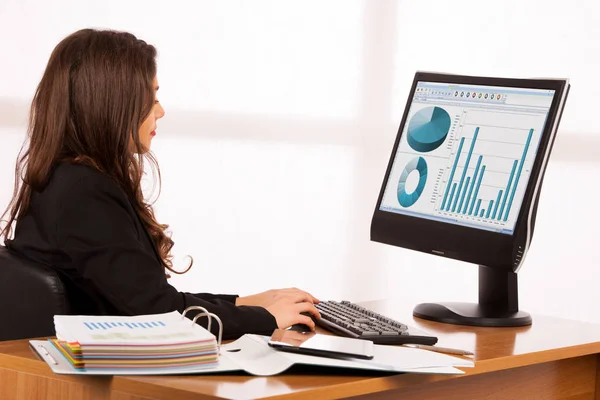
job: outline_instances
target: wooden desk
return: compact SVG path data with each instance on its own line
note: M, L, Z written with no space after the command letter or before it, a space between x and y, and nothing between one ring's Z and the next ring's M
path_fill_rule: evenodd
M28 346L27 340L0 342L0 399L102 399L123 400L164 399L278 398L295 399L345 398L356 396L372 399L396 398L409 399L567 399L571 400L600 399L600 325L591 324L535 315L532 326L516 328L480 328L447 325L415 319L407 312L399 313L392 303L380 302L363 303L367 307L419 327L437 335L441 346L460 348L475 351L476 368L465 368L466 376L417 375L413 374L386 375L360 372L356 373L319 369L318 373L307 368L299 368L275 377L254 377L240 374L157 377L79 377L54 374L44 362L38 360Z

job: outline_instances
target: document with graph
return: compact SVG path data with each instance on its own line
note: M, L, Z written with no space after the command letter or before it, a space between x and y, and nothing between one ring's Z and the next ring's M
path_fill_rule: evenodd
M343 369L436 374L464 374L457 367L470 367L474 365L472 360L407 347L374 345L374 359L368 360L345 357L328 358L311 355L287 353L276 350L268 345L269 337L265 336L246 334L236 341L220 346L220 341L210 332L177 312L165 314L130 317L88 316L56 316L57 338L46 340L31 340L30 345L37 355L57 374L83 375L164 375L213 373L239 371L258 376L269 376L279 374L298 364ZM299 331L291 334L303 335Z
M218 341L212 333L177 312L163 314L135 316L70 316L56 315L54 319L57 338L35 344L34 349L52 365L58 365L60 360L75 371L90 372L108 371L112 373L134 373L143 374L148 371L165 372L183 372L217 366L218 352Z

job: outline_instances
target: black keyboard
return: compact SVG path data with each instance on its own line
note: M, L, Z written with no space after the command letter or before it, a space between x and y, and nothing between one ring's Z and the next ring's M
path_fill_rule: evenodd
M333 301L322 301L315 305L321 315L320 320L315 320L316 324L341 336L371 340L376 344L421 344L432 345L436 343L438 338L420 330L374 312L356 304L346 301L339 302Z

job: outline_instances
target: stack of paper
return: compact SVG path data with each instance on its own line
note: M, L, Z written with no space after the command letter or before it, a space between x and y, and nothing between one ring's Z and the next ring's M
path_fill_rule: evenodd
M143 374L147 371L174 371L185 372L190 369L213 368L217 365L218 351L216 337L202 327L194 323L177 312L129 317L103 316L54 316L57 340L49 340L53 345L75 370L86 371L115 371L124 372L133 370Z
M46 348L47 342L39 340L30 340L31 347L49 366L55 373L78 375L158 375L218 373L237 371L244 371L255 376L269 376L282 373L294 365L299 365L385 372L403 372L429 374L464 374L465 372L455 367L474 367L474 360L455 357L425 350L400 346L374 345L374 358L370 360L340 357L332 358L303 354L287 353L276 350L268 345L270 337L247 334L237 340L223 346L218 364L208 367L198 366L179 371L175 368L135 370L130 368L121 370L96 368L84 369L74 369L54 346Z

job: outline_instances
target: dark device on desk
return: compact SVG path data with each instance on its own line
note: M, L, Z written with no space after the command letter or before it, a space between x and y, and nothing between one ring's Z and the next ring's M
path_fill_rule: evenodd
M520 326L532 324L531 316L518 307L517 272L521 267L531 243L543 178L570 87L567 79L511 79L416 72L374 212L371 225L371 240L479 265L479 303L427 303L416 305L413 316L445 323L479 326Z
M430 334L408 325L372 311L352 302L346 301L339 302L335 301L322 301L315 305L321 315L320 320L315 320L316 324L339 335L353 338L369 340L376 344L391 344L395 345L406 344L419 344L432 345L436 343L438 339Z
M291 330L276 329L273 333L268 343L272 347L282 351L326 357L349 357L363 359L372 359L374 356L374 351L373 342L365 340L358 340L350 338L318 334L311 332L302 333Z

